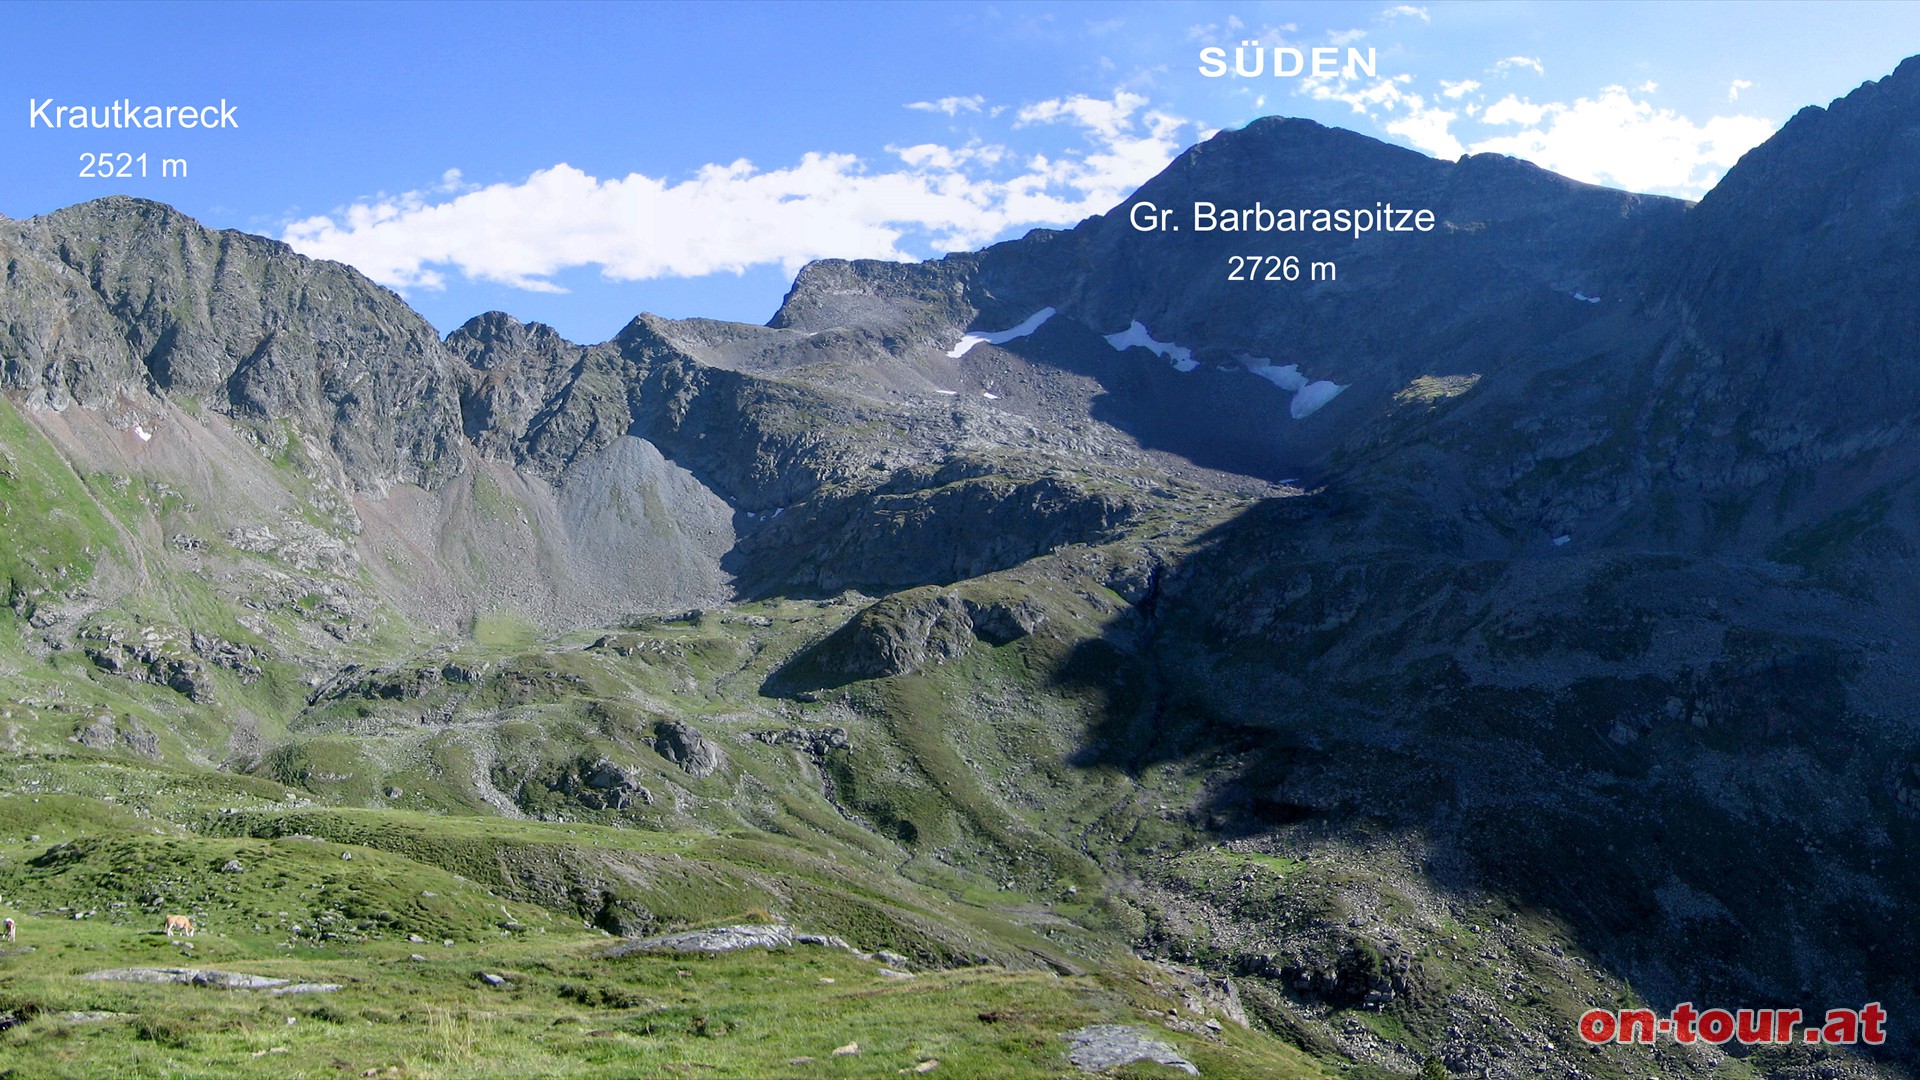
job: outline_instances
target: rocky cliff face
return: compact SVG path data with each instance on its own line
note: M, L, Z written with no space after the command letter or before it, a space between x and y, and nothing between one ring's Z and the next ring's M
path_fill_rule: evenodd
M0 330L5 385L32 407L100 406L149 391L192 396L229 415L257 422L291 421L332 451L346 479L374 490L395 482L434 487L458 470L458 377L432 328L397 297L343 266L306 261L274 241L232 232L213 232L162 205L112 197L9 226L0 235L10 270Z

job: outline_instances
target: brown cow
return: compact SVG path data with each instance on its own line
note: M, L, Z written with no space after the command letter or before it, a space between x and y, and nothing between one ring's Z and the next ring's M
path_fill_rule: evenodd
M165 932L168 937L173 937L177 929L189 938L195 935L195 927L190 915L168 914L165 921Z

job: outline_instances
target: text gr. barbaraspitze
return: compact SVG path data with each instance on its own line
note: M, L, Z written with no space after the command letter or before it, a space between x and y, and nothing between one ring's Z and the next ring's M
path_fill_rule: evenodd
M1387 202L1377 202L1374 207L1344 207L1332 209L1268 208L1256 201L1250 208L1222 208L1210 201L1196 201L1191 204L1191 232L1347 233L1356 238L1368 232L1431 232L1436 224L1432 210L1398 208ZM1175 211L1144 200L1131 205L1128 212L1130 225L1139 232L1179 232L1182 226L1172 220Z
M1251 207L1221 207L1211 201L1195 201L1184 223L1192 233L1298 234L1302 233L1343 234L1355 239L1370 233L1432 232L1437 222L1431 209L1410 209L1379 201L1372 207L1306 208L1269 208L1256 201ZM1337 265L1331 261L1302 261L1299 256L1259 252L1228 256L1226 279L1233 282L1337 282ZM1128 208L1128 221L1138 233L1183 232L1183 222L1175 220L1176 211L1142 199Z

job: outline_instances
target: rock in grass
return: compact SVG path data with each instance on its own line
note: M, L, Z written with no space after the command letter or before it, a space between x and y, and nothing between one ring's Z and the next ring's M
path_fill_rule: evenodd
M861 1048L857 1042L853 1042L837 1048L832 1051L832 1056L846 1056L857 1055L861 1053Z
M724 767L725 757L717 745L698 730L686 724L674 721L667 721L656 724L653 743L656 752L691 775L697 777L705 777Z
M602 953L604 957L615 958L642 952L724 952L742 949L788 947L796 943L791 928L778 924L743 924L657 936L619 945Z
M1118 1067L1134 1061L1145 1060L1168 1066L1191 1075L1199 1075L1198 1068L1182 1057L1168 1044L1153 1037L1149 1031L1138 1027L1108 1024L1083 1027L1066 1035L1071 1044L1068 1057L1073 1064L1085 1071L1095 1073Z
M288 986L292 980L243 973L187 968L124 968L98 971L86 974L83 978L91 980L145 983L168 983L252 990L271 989Z

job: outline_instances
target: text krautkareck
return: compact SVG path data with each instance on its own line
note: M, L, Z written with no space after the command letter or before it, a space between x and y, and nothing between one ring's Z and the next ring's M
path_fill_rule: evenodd
M116 129L237 128L237 108L222 97L217 104L195 105L165 105L136 103L131 99L121 99L105 105L81 105L57 104L54 98L40 99L29 97L29 128Z

